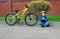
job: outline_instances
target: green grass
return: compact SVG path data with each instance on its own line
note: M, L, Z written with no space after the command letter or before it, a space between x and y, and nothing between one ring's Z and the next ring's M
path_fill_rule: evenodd
M0 21L5 21L5 16L0 16Z
M60 22L60 16L47 16L50 22ZM5 16L0 16L0 21L5 21ZM23 19L25 18L23 17L21 17L22 21L25 21Z
M47 16L49 20L49 21L54 22L60 22L60 16Z

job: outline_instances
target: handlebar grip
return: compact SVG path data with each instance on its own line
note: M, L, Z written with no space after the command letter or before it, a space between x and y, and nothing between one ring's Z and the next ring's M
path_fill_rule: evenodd
M28 8L30 8L26 5L25 3L25 7Z

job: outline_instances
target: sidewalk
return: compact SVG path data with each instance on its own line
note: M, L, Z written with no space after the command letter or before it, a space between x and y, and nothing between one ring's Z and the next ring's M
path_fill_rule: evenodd
M0 24L0 39L60 39L60 22L55 23L57 22L51 23L53 24L49 27L41 28L40 25L37 24L37 25L30 27L26 25L21 25L17 24L13 26L10 26L2 22Z

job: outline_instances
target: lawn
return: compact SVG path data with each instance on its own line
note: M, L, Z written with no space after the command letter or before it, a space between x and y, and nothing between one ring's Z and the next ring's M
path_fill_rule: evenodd
M54 22L60 22L60 16L47 16L49 20L49 21Z
M5 16L0 16L0 21L4 21L5 20Z
M50 22L60 22L60 16L47 16ZM5 16L0 16L0 21L5 21ZM22 17L21 16L21 18L22 18Z

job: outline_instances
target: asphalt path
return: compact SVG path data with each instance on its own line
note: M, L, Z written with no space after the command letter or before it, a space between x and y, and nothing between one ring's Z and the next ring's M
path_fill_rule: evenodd
M45 27L41 28L39 24L39 22L37 25L33 26L27 26L27 25L23 23L24 24L17 24L13 26L10 26L3 22L0 22L0 39L60 39L60 22L52 22L50 27Z

